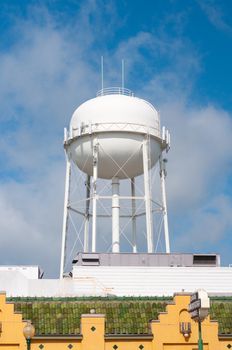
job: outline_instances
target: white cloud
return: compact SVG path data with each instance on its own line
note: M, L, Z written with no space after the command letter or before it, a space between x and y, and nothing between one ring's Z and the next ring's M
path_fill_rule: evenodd
M169 173L170 191L170 200L177 203L180 208L186 208L186 206L198 206L200 202L206 200L210 195L221 191L224 183L229 174L231 162L231 153L232 141L230 137L232 126L232 120L228 113L214 107L192 107L181 104L179 105L173 105L165 106L163 110L164 119L172 132L172 149L170 152Z
M232 27L226 22L224 10L223 12L222 8L221 3L216 3L216 1L212 0L208 0L204 1L197 1L200 6L200 7L207 17L210 23L218 29L230 34L232 34Z
M2 248L1 260L3 264L37 264L42 267L46 268L46 273L53 274L58 272L62 222L64 170L63 162L56 163L54 161L49 169L48 167L42 176L37 176L33 182L23 183L19 183L13 181L0 185L0 202L1 214L0 218L1 238L1 250ZM44 163L38 163L39 167Z
M35 263L45 267L48 274L58 273L58 259L60 251L65 163L62 149L63 133L63 127L67 125L75 107L94 90L94 84L86 78L90 77L96 82L94 69L82 58L82 51L78 44L73 45L72 38L67 38L66 28L62 31L56 28L53 19L49 17L45 27L31 21L18 23L19 39L8 51L1 54L0 72L1 76L0 87L1 124L5 130L1 140L2 162L4 161L3 181L0 186L1 209L0 227L1 231L2 263L28 264ZM20 180L15 182L15 178Z

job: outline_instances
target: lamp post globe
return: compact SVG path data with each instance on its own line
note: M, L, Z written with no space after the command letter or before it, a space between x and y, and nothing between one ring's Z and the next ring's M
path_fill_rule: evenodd
M29 320L23 330L24 337L25 337L27 345L27 350L30 350L31 346L31 340L35 334L35 328L31 322Z

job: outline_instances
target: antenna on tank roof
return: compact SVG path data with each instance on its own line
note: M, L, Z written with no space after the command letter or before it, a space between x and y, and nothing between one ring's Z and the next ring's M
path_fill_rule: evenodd
M101 86L102 92L103 94L104 84L104 58L105 57L101 56Z
M121 74L122 83L121 81L122 89L124 89L124 74L125 66L124 59L122 59Z

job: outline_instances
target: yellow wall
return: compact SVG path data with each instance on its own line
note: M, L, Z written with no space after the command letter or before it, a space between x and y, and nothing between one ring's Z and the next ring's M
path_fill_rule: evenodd
M81 320L81 332L83 336L82 345L81 349L96 350L96 348L99 350L104 350L104 346L105 316L103 315L92 314L88 314L86 315L82 315Z
M31 350L40 350L39 346L43 345L45 347L41 350L48 350L46 349L53 350L69 350L68 346L71 344L74 347L70 350L80 350L81 348L81 340L73 339L59 339L55 338L57 339L33 339L31 345ZM0 350L2 350L1 348L0 346Z
M225 340L226 339L221 339L220 342L219 350L228 350L230 349L226 346L231 345L231 350L232 348L232 339L230 338L227 339Z
M6 303L5 294L0 294L0 321L1 325L0 342L0 350L21 349L25 349L25 340L23 334L23 329L25 324L22 320L21 314L14 313L14 304Z
M188 305L190 302L190 296L182 294L183 295L176 295L174 298L174 302L172 305L168 305L166 309L166 313L160 314L158 321L152 321L151 324L152 333L154 334L153 344L153 348L157 350L173 350L177 349L186 350L193 350L197 349L198 335L198 324L191 319L189 314L187 310ZM218 330L218 323L210 321L209 316L202 324L202 335L204 342L204 350L215 350L219 349ZM185 338L180 332L180 322L189 322L191 326L191 332L189 337Z
M73 345L72 350L114 350L114 345L119 350L140 350L141 345L143 350L197 350L198 332L197 324L191 320L187 309L190 299L189 295L180 294L175 296L173 304L168 305L165 313L160 314L158 320L151 321L151 331L154 339L148 339L142 336L128 337L124 336L118 337L109 337L105 336L105 315L90 314L82 315L81 320L81 337L55 337L57 338L36 337L32 339L31 350L40 350L39 346L42 344L45 350L58 350L65 349L69 350L68 345ZM23 334L23 329L25 324L20 314L14 313L14 305L10 303L6 303L5 295L0 293L0 320L2 332L0 334L0 350L19 350L26 349L26 343ZM204 350L228 350L227 344L232 344L232 339L218 339L218 326L217 322L211 321L208 317L202 324L202 333L204 341ZM180 332L180 322L189 322L191 325L191 335L186 339Z
M151 340L146 340L142 339L138 340L127 340L114 339L110 340L106 340L105 346L105 350L114 350L113 346L117 344L118 348L117 350L139 350L139 346L143 345L144 347L144 349L142 350L152 350L152 344Z

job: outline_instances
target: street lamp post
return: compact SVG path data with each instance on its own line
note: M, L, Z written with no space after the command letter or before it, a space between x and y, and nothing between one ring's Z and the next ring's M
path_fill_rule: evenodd
M188 307L188 310L190 314L192 319L197 322L198 322L198 350L203 350L202 329L202 322L208 315L209 314L210 302L207 292L201 289L191 295L190 303Z
M31 340L35 334L35 328L30 321L27 321L27 323L23 330L23 333L26 340L27 346L27 350L31 350Z
M198 348L199 350L203 350L203 342L202 337L201 322L203 321L199 320L198 321Z

